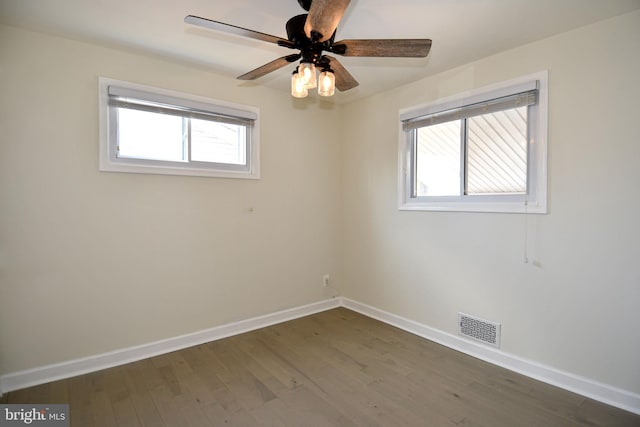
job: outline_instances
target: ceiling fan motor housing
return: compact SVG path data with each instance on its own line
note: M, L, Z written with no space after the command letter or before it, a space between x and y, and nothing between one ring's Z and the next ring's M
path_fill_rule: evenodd
M289 19L286 24L286 29L288 40L292 42L296 49L301 50L302 62L308 62L318 64L322 56L322 51L327 50L332 51L332 46L335 36L335 31L332 37L324 42L318 42L317 40L321 38L321 34L314 38L314 40L308 38L304 30L305 23L307 19L308 14L301 14Z
M288 40L292 42L296 45L307 39L306 35L304 31L304 26L307 18L307 14L300 14L289 19L286 24L286 29Z

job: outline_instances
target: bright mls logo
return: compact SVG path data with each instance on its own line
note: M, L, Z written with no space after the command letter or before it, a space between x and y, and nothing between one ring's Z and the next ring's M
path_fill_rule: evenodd
M69 404L40 404L36 405L30 404L10 404L8 405L0 405L0 427L32 425L33 426L69 427Z

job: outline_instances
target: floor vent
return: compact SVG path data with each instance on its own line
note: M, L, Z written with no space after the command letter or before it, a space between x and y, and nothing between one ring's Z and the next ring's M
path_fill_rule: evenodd
M500 347L500 341L501 325L498 323L489 321L458 312L459 326L458 330L459 334L476 340L496 347Z

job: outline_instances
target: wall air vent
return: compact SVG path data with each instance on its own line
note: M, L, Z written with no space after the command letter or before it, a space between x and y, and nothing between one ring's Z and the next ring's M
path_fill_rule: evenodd
M500 342L501 324L485 320L462 313L458 313L458 332L459 334L496 347L500 347Z

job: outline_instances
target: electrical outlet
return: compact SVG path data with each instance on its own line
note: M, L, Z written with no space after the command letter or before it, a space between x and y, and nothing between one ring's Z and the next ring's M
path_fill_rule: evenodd
M330 283L330 276L329 274L325 274L323 277L323 286L328 287Z

